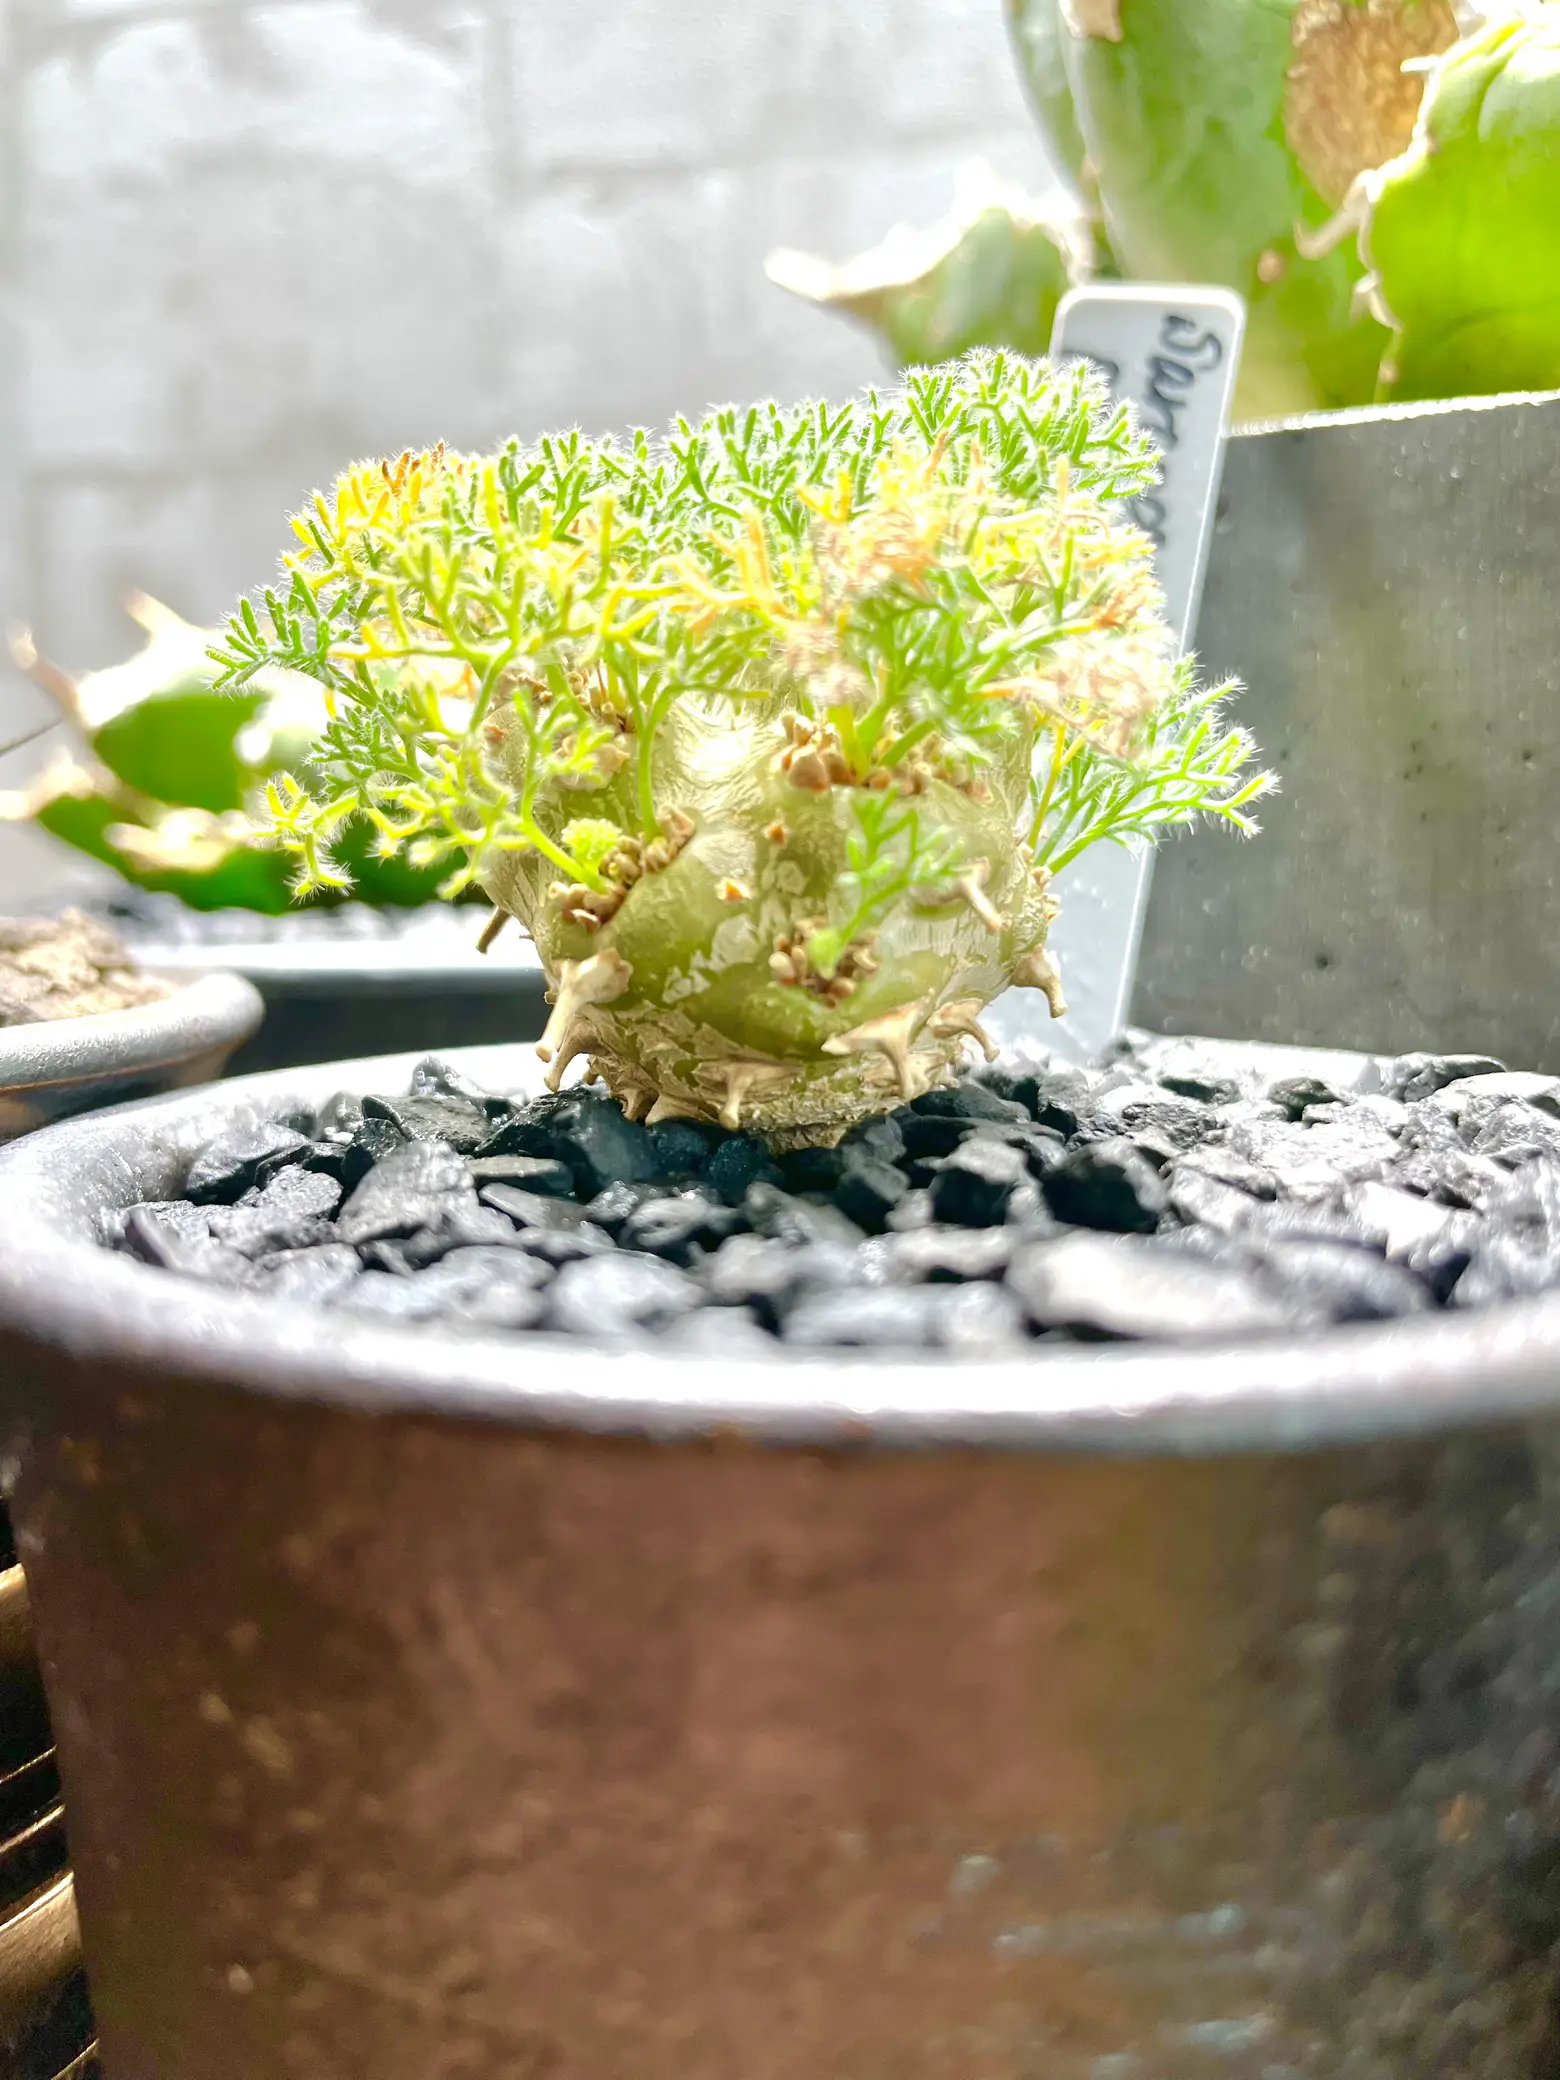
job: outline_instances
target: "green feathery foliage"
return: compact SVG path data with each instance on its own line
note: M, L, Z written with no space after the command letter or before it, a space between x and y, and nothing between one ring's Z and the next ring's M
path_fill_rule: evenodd
M446 893L477 883L532 932L557 995L545 1048L555 1067L584 1051L632 1109L749 1120L776 1135L825 1135L944 1076L983 1003L1014 980L1060 995L1044 946L1053 876L1096 839L1153 838L1164 826L1208 814L1244 831L1268 776L1250 774L1251 744L1173 653L1143 536L1120 521L1120 507L1154 481L1153 452L1091 373L980 351L843 406L726 408L655 439L589 440L576 431L479 459L437 451L354 468L293 523L298 542L276 586L239 610L216 657L233 689L280 665L321 684L331 715L308 778L271 782L267 818L305 890L344 885L333 841L354 815L371 819L383 850L447 868Z

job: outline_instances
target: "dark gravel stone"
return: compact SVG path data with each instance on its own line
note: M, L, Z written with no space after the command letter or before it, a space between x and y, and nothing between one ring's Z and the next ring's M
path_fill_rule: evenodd
M837 1240L805 1244L787 1244L751 1234L733 1236L698 1266L698 1275L712 1298L724 1304L752 1306L766 1323L772 1323L796 1296L806 1291L823 1291L842 1286L859 1287L868 1281L868 1262L857 1247Z
M246 1284L252 1275L250 1263L240 1252L214 1241L189 1222L154 1204L134 1207L125 1220L121 1247L144 1263L189 1277L223 1285ZM185 1215L202 1211L186 1204L180 1211Z
M656 1343L659 1350L694 1356L729 1358L772 1355L776 1347L774 1338L767 1333L752 1310L738 1307L712 1307L678 1317L663 1328Z
M1350 1189L1341 1203L1363 1237L1377 1245L1389 1260L1407 1261L1414 1253L1455 1232L1458 1224L1466 1219L1447 1206L1384 1183L1367 1182Z
M920 1116L906 1114L897 1119L905 1155L914 1160L939 1159L951 1153L976 1129L976 1122L963 1116L944 1114Z
M878 1233L909 1189L904 1173L893 1164L864 1156L847 1164L834 1190L834 1202L847 1217L868 1233Z
M784 1152L777 1159L784 1189L796 1194L815 1192L836 1194L846 1168L847 1154L839 1147L809 1147Z
M909 1117L948 1117L977 1121L1006 1122L1029 1120L1030 1116L1027 1106L1015 1099L1005 1097L980 1081L972 1079L953 1086L922 1093L894 1116L903 1129Z
M576 1226L568 1228L525 1228L516 1232L511 1247L555 1267L612 1253L615 1247L612 1237L604 1230L591 1223L582 1221Z
M859 1122L846 1132L839 1144L840 1153L849 1161L858 1157L895 1163L905 1155L905 1144L896 1115L885 1115Z
M806 1293L787 1313L781 1330L786 1343L805 1348L834 1347L872 1347L921 1350L930 1342L931 1313L928 1288L858 1288L842 1286L834 1291Z
M358 1279L363 1269L357 1252L344 1244L327 1243L313 1247L283 1252L260 1260L255 1267L256 1289L267 1298L292 1303L321 1306L334 1302Z
M966 1356L1005 1355L1021 1349L1030 1341L1025 1310L1014 1294L997 1284L980 1283L964 1285L943 1285L923 1288L929 1305L928 1321L933 1341L941 1349Z
M1462 1138L1471 1152L1513 1169L1541 1159L1560 1159L1560 1121L1534 1105L1521 1101L1502 1101L1474 1100L1464 1111L1458 1127Z
M1213 1106L1221 1106L1236 1102L1244 1095L1241 1083L1212 1069L1204 1073L1191 1069L1162 1075L1159 1080L1164 1088L1175 1094Z
M128 1208L117 1222L111 1223L113 1234L104 1236L144 1262L161 1265L165 1263L164 1251L173 1243L205 1242L210 1238L209 1210L185 1200L160 1202L147 1202Z
M356 1281L345 1288L335 1304L352 1313L384 1317L400 1323L411 1323L433 1320L445 1311L443 1297L435 1287L425 1286L420 1276L374 1269L362 1270Z
M657 1175L658 1159L648 1129L627 1119L617 1101L588 1091L572 1090L531 1101L500 1124L477 1151L481 1155L532 1155L558 1158L571 1169L579 1195L587 1199L613 1182L647 1180Z
M1168 1189L1161 1175L1130 1140L1118 1138L1076 1147L1048 1174L1043 1187L1046 1203L1059 1221L1072 1225L1123 1233L1151 1233L1169 1203Z
M1341 1244L1359 1250L1380 1254L1376 1240L1344 1200L1329 1202L1254 1203L1239 1232L1245 1245L1258 1251L1295 1242Z
M980 1229L935 1226L885 1238L881 1259L887 1279L892 1282L964 1283L1001 1277L1016 1251L1029 1241L1021 1231L1007 1227Z
M1310 1108L1348 1103L1341 1094L1322 1080L1309 1076L1281 1080L1268 1087L1265 1093L1267 1101L1275 1106L1292 1122L1300 1121Z
M732 1134L725 1139L703 1166L701 1180L707 1189L732 1206L741 1205L750 1186L759 1182L779 1186L782 1174L763 1141L748 1134Z
M588 1202L584 1210L586 1216L600 1226L616 1233L632 1215L645 1205L675 1195L678 1188L661 1180L632 1182L621 1181L609 1185Z
M1021 1348L1028 1341L1023 1310L1011 1294L997 1287L983 1284L968 1286L868 1288L807 1295L786 1315L782 1333L787 1344L804 1348L848 1346L914 1351L935 1348L970 1356L999 1355Z
M1479 1100L1506 1102L1521 1100L1556 1118L1560 1118L1560 1079L1537 1073L1504 1071L1477 1075L1460 1079L1443 1086L1425 1102L1459 1120L1469 1106Z
M314 1125L314 1136L317 1141L347 1142L364 1120L362 1098L352 1093L338 1092L325 1102L318 1112Z
M1064 1070L1037 1078L1034 1095L1029 1102L1029 1110L1038 1124L1052 1129L1069 1138L1092 1113L1100 1080L1081 1071Z
M1258 1203L1251 1193L1185 1163L1175 1163L1166 1177L1170 1206L1179 1217L1189 1223L1201 1223L1224 1234L1233 1234L1242 1226Z
M1089 1139L1099 1140L1124 1135L1150 1147L1165 1158L1195 1146L1217 1131L1220 1123L1210 1107L1168 1092L1156 1084L1130 1083L1105 1091L1097 1102L1086 1127Z
M434 1056L428 1056L418 1063L411 1072L408 1088L411 1099L434 1098L461 1100L485 1114L504 1116L516 1109L509 1099L484 1091L449 1064Z
M405 1138L394 1124L385 1118L363 1119L344 1142L325 1141L317 1143L305 1161L307 1167L336 1179L348 1193L354 1190L372 1168L404 1143Z
M929 1190L935 1219L968 1228L982 1228L1003 1221L1016 1188L1028 1178L1028 1167L1023 1151L977 1134L943 1160Z
M1429 1097L1449 1084L1476 1076L1505 1073L1506 1065L1491 1058L1478 1055L1436 1055L1417 1053L1401 1057L1392 1064L1384 1078L1388 1094L1410 1104Z
M338 1220L338 1239L351 1244L410 1234L435 1223L449 1200L473 1200L476 1195L465 1162L451 1147L440 1141L404 1141L372 1168L348 1198Z
M419 1278L436 1284L451 1319L481 1327L508 1329L528 1329L540 1323L546 1311L545 1291L554 1276L550 1266L519 1250L474 1246L455 1250Z
M922 1188L913 1188L899 1201L888 1215L884 1224L886 1230L893 1233L913 1232L933 1224L935 1220L929 1190Z
M662 1257L680 1266L687 1266L698 1254L712 1252L746 1225L743 1213L699 1193L687 1193L648 1202L627 1216L618 1236L621 1246Z
M214 1239L250 1258L278 1250L303 1249L330 1236L327 1220L340 1203L342 1187L331 1177L307 1169L289 1168L278 1172L264 1188L248 1195L238 1206L220 1206L209 1209L209 1232Z
M344 1291L338 1304L348 1309L405 1322L449 1320L475 1327L523 1329L540 1325L548 1309L543 1287L551 1274L519 1252L471 1248L454 1253L428 1269L407 1276L368 1270Z
M858 1242L863 1239L862 1229L834 1204L817 1204L790 1194L770 1182L759 1181L749 1186L741 1205L748 1226L760 1236L795 1245L829 1241Z
M1279 1180L1275 1172L1221 1143L1204 1143L1177 1160L1171 1174L1177 1179L1191 1175L1208 1177L1242 1192L1250 1197L1271 1200L1278 1195Z
M233 1204L255 1185L266 1181L279 1167L300 1162L314 1151L309 1139L292 1127L273 1122L233 1129L206 1145L193 1160L185 1181L185 1196L195 1204Z
M1216 1124L1207 1108L1193 1108L1193 1102L1167 1099L1161 1104L1136 1106L1123 1121L1123 1132L1157 1165L1163 1165L1202 1143L1216 1132Z
M461 1099L433 1096L392 1099L371 1095L363 1099L364 1118L388 1121L408 1140L445 1142L462 1154L471 1155L483 1146L492 1133L492 1122L478 1105Z
M1229 1146L1278 1179L1285 1198L1321 1199L1353 1182L1384 1178L1400 1153L1395 1135L1359 1106L1352 1106L1345 1118L1334 1124L1309 1126L1285 1120L1249 1119L1229 1129Z
M402 1240L384 1239L362 1245L361 1254L365 1265L390 1270L411 1271L423 1269L462 1248L515 1246L516 1227L503 1213L474 1202L453 1200L441 1208L435 1220Z
M1330 1321L1381 1320L1422 1311L1433 1304L1429 1288L1405 1266L1388 1262L1368 1250L1338 1241L1296 1240L1262 1243L1258 1273L1261 1282L1282 1296L1311 1307Z
M509 1184L535 1194L563 1198L571 1197L574 1187L573 1174L569 1167L555 1158L508 1155L468 1158L468 1171L476 1186L497 1183Z
M620 1251L562 1267L548 1294L549 1326L569 1333L598 1339L667 1321L703 1305L707 1297L702 1287L688 1274L658 1259Z
M586 1210L574 1201L532 1192L515 1185L501 1182L480 1186L478 1196L482 1205L497 1210L521 1230L563 1232L574 1230L587 1223Z
M642 1128L598 1092L580 1089L522 1104L481 1092L435 1059L419 1065L406 1097L338 1095L319 1111L220 1137L191 1166L192 1197L105 1216L101 1239L157 1267L267 1297L476 1328L552 1327L611 1339L677 1330L674 1347L708 1355L829 1346L999 1354L1040 1339L1150 1337L1187 1342L1399 1317L1448 1303L1463 1309L1560 1288L1560 1079L1513 1074L1482 1057L1405 1057L1375 1094L1292 1075L1255 1097L1259 1077L1233 1045L1209 1069L1178 1054L1173 1074L1150 1076L1154 1052L1129 1049L1105 1072L1008 1064L859 1124L835 1147L770 1152L758 1137L677 1119ZM569 1295L556 1307L540 1295L567 1272Z
M1294 1325L1297 1311L1263 1289L1249 1273L1167 1253L1145 1237L1082 1235L1028 1245L1014 1256L1006 1282L1037 1326L1066 1328L1089 1337L1193 1343L1272 1333Z
M723 1138L719 1129L702 1122L674 1119L657 1122L647 1130L658 1172L665 1175L700 1171Z

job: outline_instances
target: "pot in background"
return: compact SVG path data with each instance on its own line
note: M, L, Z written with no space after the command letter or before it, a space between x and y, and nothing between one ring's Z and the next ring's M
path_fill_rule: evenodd
M0 1143L74 1114L208 1081L219 1075L235 1048L256 1032L265 1011L253 985L234 974L211 972L183 984L162 1000L130 1009L0 1028Z
M219 968L241 974L264 999L264 1024L241 1045L231 1064L235 1075L390 1051L446 1052L452 1048L535 1040L546 1025L545 979L534 949L517 931L502 937L485 956L474 944L485 912L479 906L435 904L399 914L350 903L335 911L301 911L279 920L245 912L193 913L173 900L136 895L117 906L113 918L145 964L164 974L196 979Z
M0 1156L0 1343L14 1507L38 1607L106 2067L119 2080L281 2080L288 2075L676 2080L1199 2080L1362 2071L1417 2080L1451 2049L1498 2080L1541 2080L1554 2053L1555 1682L1560 1681L1560 1299L1192 1353L1102 1346L976 1363L607 1352L542 1336L457 1340L276 1306L176 1280L94 1246L101 1212L176 1189L190 1155L222 1126L404 1078L404 1059L271 1075L62 1127ZM473 1052L459 1066L494 1087L535 1078L515 1054Z

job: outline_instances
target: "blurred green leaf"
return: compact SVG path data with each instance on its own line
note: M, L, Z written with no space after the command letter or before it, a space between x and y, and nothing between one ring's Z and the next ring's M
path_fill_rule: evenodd
M241 808L255 776L238 754L234 739L267 706L266 694L256 691L238 695L219 694L197 680L190 679L148 696L109 719L90 738L94 754L127 786L164 803L200 808L218 814Z

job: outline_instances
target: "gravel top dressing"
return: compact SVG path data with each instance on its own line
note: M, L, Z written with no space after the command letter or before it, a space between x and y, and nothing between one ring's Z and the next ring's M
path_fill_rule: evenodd
M1155 1072L1131 1051L1103 1071L1008 1061L856 1127L837 1146L775 1154L758 1138L676 1118L646 1128L588 1086L523 1102L477 1089L436 1059L418 1065L407 1093L338 1095L317 1112L223 1135L194 1158L182 1198L115 1213L104 1240L153 1265L241 1290L455 1333L544 1329L609 1343L645 1341L714 1354L785 1345L1004 1355L1035 1341L1137 1339L1185 1344L1478 1306L1560 1285L1560 1079L1510 1072L1487 1058L1408 1056L1388 1066L1375 1093L1340 1092L1311 1077L1270 1083L1241 1050L1221 1047L1200 1066Z

